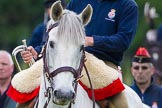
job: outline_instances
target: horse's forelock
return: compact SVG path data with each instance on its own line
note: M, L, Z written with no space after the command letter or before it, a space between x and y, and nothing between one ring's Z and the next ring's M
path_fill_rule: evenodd
M79 43L84 42L84 37L85 35L84 28L79 18L75 13L71 11L65 10L62 16L62 17L59 22L58 29L58 35L59 37L57 38L61 39L66 42L72 42L72 41L76 43L74 44L81 44Z

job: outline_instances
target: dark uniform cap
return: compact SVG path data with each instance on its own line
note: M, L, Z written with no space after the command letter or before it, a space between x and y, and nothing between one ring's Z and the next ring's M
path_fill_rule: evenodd
M146 48L142 47L140 47L136 52L135 56L134 56L132 61L134 62L143 63L151 63L152 61L151 62L151 57L149 53Z
M59 1L57 0L45 0L44 3L45 8L50 8L54 2ZM61 3L64 8L66 5L66 4L65 0L61 0Z

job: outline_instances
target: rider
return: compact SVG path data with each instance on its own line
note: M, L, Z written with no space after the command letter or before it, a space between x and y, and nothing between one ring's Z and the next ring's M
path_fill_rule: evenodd
M115 1L105 0L95 0L91 3L90 1L82 0L84 1L71 0L67 8L77 13L80 13L83 8L88 4L91 4L93 8L94 12L93 13L92 19L90 22L86 27L86 34L87 34L85 46L86 51L93 54L100 59L104 61L113 68L118 69L118 65L119 67L123 56L123 54L129 47L135 35L135 34L137 27L138 11L137 4L132 0L125 0L119 1L113 0ZM36 52L33 48L29 47L27 51L21 53L24 61L25 63L29 63L29 62L34 55L35 59L36 59L39 52Z
M98 58L102 60L108 65L112 67L117 70L120 65L121 59L122 61L123 54L129 47L135 35L137 27L138 13L138 7L134 0L71 0L67 7L69 9L77 13L79 13L85 8L87 4L91 4L94 11L93 12L92 18L90 22L85 28L86 32L86 36L87 35L85 39L86 40L85 47L86 45L85 50L90 53L94 55ZM27 51L21 52L22 57L25 63L29 63L30 62L32 57L35 57L36 60L38 54L32 47L28 47Z
M93 9L93 14L92 18L90 22L86 27L86 36L87 34L86 41L86 45L85 50L90 53L94 55L98 58L102 60L108 65L118 70L118 66L120 66L120 63L122 59L123 54L129 47L135 35L136 30L137 26L138 13L138 9L137 5L134 0L91 0L89 1L85 0L79 1L81 0L71 0L67 7L68 9L73 11L77 13L80 13L83 8L88 4L91 4Z

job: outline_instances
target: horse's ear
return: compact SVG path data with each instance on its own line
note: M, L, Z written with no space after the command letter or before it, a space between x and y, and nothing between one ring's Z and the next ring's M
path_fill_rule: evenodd
M59 0L55 2L51 7L51 9L50 18L54 20L54 21L58 21L61 17L63 12L63 8L61 4L61 1Z
M89 4L88 4L85 9L81 12L80 17L82 20L83 25L87 25L90 21L92 16L93 10L91 5Z

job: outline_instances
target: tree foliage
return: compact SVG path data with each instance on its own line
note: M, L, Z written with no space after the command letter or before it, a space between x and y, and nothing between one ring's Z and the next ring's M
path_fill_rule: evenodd
M20 44L21 44L21 39L26 38L28 39L35 25L36 25L43 20L43 14L44 10L43 5L43 1L39 0L10 0L12 1L6 0L0 0L0 11L1 15L0 20L0 33L1 37L0 42L0 49L4 49L10 51L10 53L13 49L15 47Z

